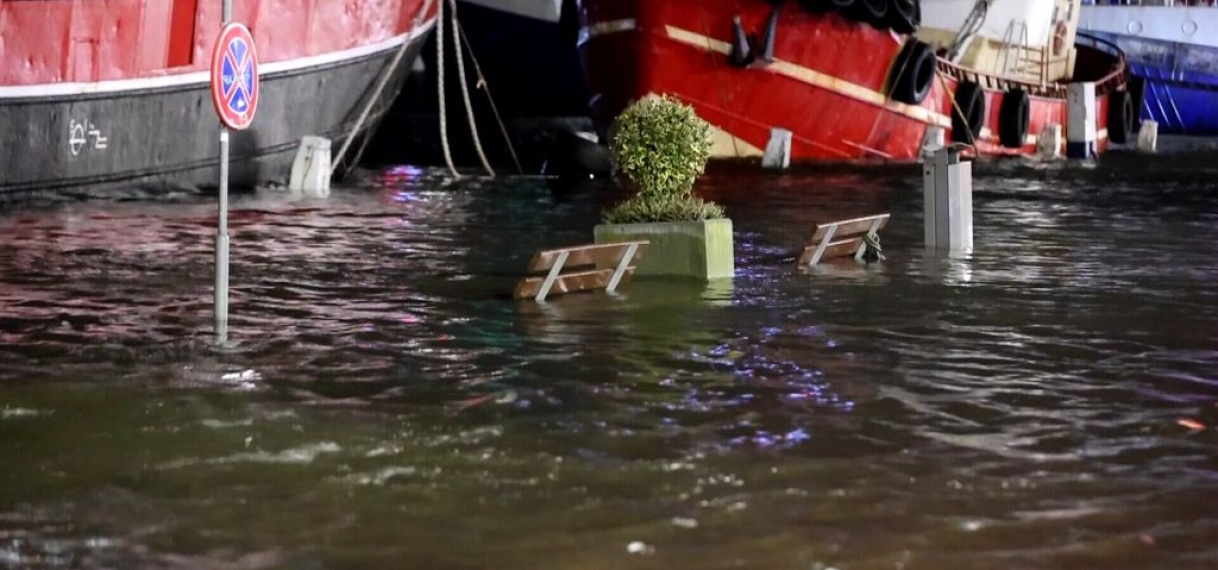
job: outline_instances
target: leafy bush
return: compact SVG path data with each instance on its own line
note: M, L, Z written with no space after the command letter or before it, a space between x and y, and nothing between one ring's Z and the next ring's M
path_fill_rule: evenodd
M692 197L692 188L695 181L704 171L710 156L711 142L711 127L694 112L693 108L667 95L646 97L635 102L622 112L614 122L610 147L619 170L640 188L637 195L605 212L605 223L632 223L697 220L723 217L723 210L718 205Z
M722 207L712 202L707 202L699 198L686 195L652 198L639 194L621 203L606 211L603 216L604 223L615 224L646 223L660 221L690 221L720 218L724 217L724 212Z

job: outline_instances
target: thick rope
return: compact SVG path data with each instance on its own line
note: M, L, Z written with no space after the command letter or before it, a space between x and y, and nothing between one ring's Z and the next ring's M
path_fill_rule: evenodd
M865 244L866 250L863 257L864 261L882 261L887 259L882 253L882 248L880 242L880 238L877 234L867 233L863 239Z
M453 42L456 55L459 78L459 83L475 148L484 167L490 177L495 178L495 173L488 161L479 139L475 118L468 90L464 65L464 57L460 37L460 30L457 18L457 5L456 0L450 0L451 10L450 17L452 24Z
M489 87L489 83L484 76L481 69L471 44L469 43L468 36L462 31L461 38L470 54L478 80L475 87L486 90L487 98L504 139L517 169L518 174L523 174L524 172L504 123L498 111ZM461 29L459 21L457 29Z
M395 54L393 59L382 75L373 93L368 102L364 107L351 133L344 141L343 145L332 160L331 171L335 171L345 155L352 142L366 121L371 111L375 106L383 90L403 59L413 42L415 29L422 19L426 17L427 12L434 0L426 0L421 10L412 21L411 26L407 33L402 45ZM358 154L351 167L358 163ZM365 138L365 144L367 139L371 134Z
M441 1L437 7L436 37L437 57L437 81L441 143L447 166L454 177L461 178L453 163L447 132L444 72L444 20L443 16L445 3Z

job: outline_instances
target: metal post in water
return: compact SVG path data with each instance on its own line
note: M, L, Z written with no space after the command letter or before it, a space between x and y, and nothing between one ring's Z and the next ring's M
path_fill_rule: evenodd
M1097 121L1098 108L1095 91L1095 83L1070 83L1067 88L1067 103L1066 154L1068 158L1079 159L1092 159L1096 154L1096 146L1098 138Z
M932 159L924 163L924 238L927 249L941 249L955 251L971 251L973 246L972 202L972 175L971 162L960 160L959 149L953 146L946 146L935 151Z
M229 133L227 127L221 125L220 140L220 172L218 218L215 253L215 287L214 292L215 332L217 345L227 344L228 298L228 278L229 240L227 231L229 156ZM223 0L221 26L225 25L231 20L232 0Z
M215 281L215 321L216 343L223 346L227 341L228 299L228 280L229 238L227 233L229 149L229 133L227 128L221 126L220 141L220 175L218 221L215 254L216 258Z

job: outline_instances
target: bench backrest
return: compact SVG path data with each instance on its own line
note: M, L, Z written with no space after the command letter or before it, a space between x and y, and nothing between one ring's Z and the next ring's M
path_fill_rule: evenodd
M811 244L804 248L798 261L799 265L814 265L821 260L847 256L858 256L863 251L865 235L877 232L886 226L890 218L890 214L886 213L845 220L818 224L811 239Z
M533 297L540 302L550 293L566 293L585 290L604 289L612 293L622 282L628 282L635 270L635 262L643 255L649 244L647 240L581 245L543 250L535 253L528 267L529 275L518 282L514 295L517 299Z

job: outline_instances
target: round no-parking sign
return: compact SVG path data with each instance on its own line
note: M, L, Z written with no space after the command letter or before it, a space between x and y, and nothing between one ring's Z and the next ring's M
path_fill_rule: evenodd
M221 31L213 48L210 72L210 84L213 103L220 120L226 126L235 130L243 130L251 124L257 107L259 92L259 79L257 55L252 35L242 23L229 22Z

